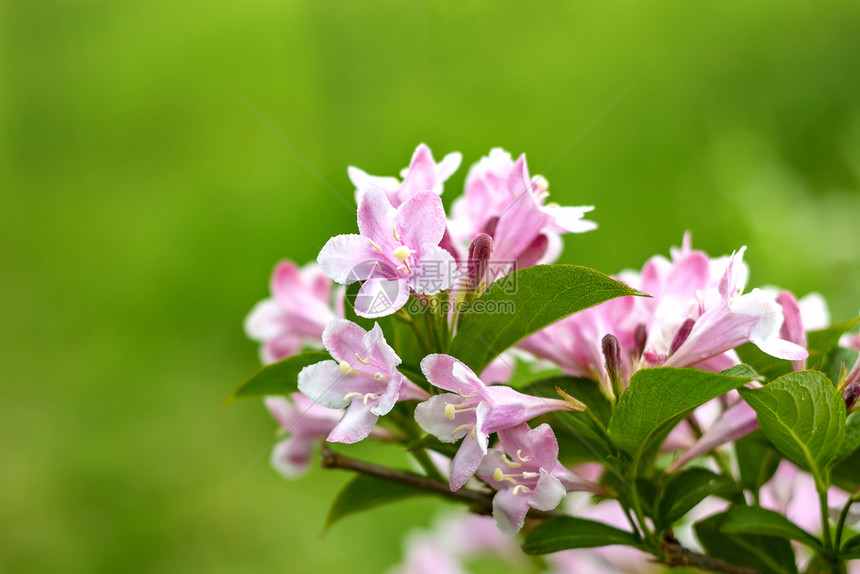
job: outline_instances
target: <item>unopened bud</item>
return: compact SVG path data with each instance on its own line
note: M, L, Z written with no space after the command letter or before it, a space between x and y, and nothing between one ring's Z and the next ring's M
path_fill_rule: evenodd
M634 333L634 343L635 347L634 351L637 358L641 357L644 351L647 340L647 329L645 323L639 323L636 327Z
M670 346L669 356L673 355L684 343L689 336L695 323L694 319L688 317L681 325L675 335Z
M621 375L622 359L622 351L621 346L617 338L611 334L606 334L602 340L602 351L605 361L605 368L611 383L613 392L617 400L622 391Z
M847 410L850 410L856 406L858 401L860 398L860 382L854 382L846 386L843 392L843 399L845 402Z
M492 254L493 248L493 239L485 233L481 233L472 241L469 247L469 273L472 288L476 288L484 281L488 263Z

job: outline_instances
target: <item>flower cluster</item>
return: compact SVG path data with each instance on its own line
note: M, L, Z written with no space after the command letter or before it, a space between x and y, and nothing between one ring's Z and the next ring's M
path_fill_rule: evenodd
M693 248L689 232L668 257L654 255L640 269L607 277L591 270L552 264L560 256L563 234L592 231L597 225L583 218L593 207L564 207L550 201L546 178L530 175L525 159L494 148L467 171L464 191L447 214L440 196L463 159L453 152L437 163L428 147L421 143L399 178L374 176L351 166L348 173L356 188L357 233L330 237L315 262L300 268L288 261L277 265L271 283L271 297L258 303L246 320L247 335L260 343L264 370L241 388L243 396L261 395L286 437L272 452L273 465L290 478L304 474L319 443L352 444L369 438L403 444L421 467L422 479L445 483L450 495L494 516L497 531L510 538L533 521L542 523L527 539L547 544L542 533L567 515L599 528L589 535L636 548L621 553L571 551L554 556L551 566L559 572L596 568L619 571L643 571L643 551L670 565L680 564L680 542L710 553L705 526L743 508L785 512L791 503L814 517L819 498L835 506L839 534L832 535L826 517L820 547L800 551L837 566L855 551L839 549L854 514L847 509L859 497L844 491L852 480L831 481L838 463L860 446L860 415L855 414L860 393L860 336L849 332L858 321L831 326L824 299L814 294L798 299L790 292L772 288L749 289L744 247L717 259ZM437 571L459 571L458 557L477 551L509 552L510 540L492 533L473 546L439 551L439 535L412 538L408 562L442 564ZM325 446L324 466L341 466L410 485L418 475L347 458ZM487 316L443 305L492 299L522 302L511 317ZM598 286L561 305L550 304L587 280ZM782 486L811 483L810 502ZM670 502L676 494L687 508L676 516ZM557 292L543 288L547 277L566 287ZM693 537L688 516L702 518ZM574 533L566 543L553 549L577 548ZM516 299L517 287L539 295ZM740 446L727 455L723 447L734 440ZM741 555L741 566L760 564ZM476 518L474 536L486 525ZM829 460L815 458L830 447ZM772 456L768 467L755 457ZM796 402L782 409L786 394Z

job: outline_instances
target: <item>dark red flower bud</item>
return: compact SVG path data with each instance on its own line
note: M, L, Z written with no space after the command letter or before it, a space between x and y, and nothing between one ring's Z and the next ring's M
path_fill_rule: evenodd
M621 346L617 338L611 334L606 334L602 340L602 351L605 361L605 368L613 388L613 392L617 398L620 394L622 390L621 376L622 362L622 351Z
M854 382L847 385L843 393L843 400L845 401L846 407L849 410L853 408L857 405L858 399L860 399L860 382Z
M694 319L688 317L681 325L675 335L670 346L669 357L673 354L682 346L689 336L695 323Z
M470 243L468 256L469 274L472 288L478 287L485 278L488 263L492 254L493 248L493 239L485 233L481 233Z

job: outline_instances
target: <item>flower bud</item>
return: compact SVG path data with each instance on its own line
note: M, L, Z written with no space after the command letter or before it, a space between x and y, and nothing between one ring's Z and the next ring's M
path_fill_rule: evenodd
M858 401L860 398L860 382L854 382L846 386L843 392L843 399L845 402L847 410L850 410L856 406Z
M647 326L643 323L639 323L636 327L634 333L634 343L635 347L634 352L637 358L641 357L644 351L647 340Z
M468 256L469 262L469 273L471 285L473 289L478 287L485 279L487 265L493 252L493 241L491 237L485 233L481 233L470 243Z
M807 349L807 338L803 326L799 304L793 294L787 291L783 291L776 298L778 304L781 306L783 314L783 323L780 330L780 338L796 344ZM798 371L806 370L806 359L792 361L793 370Z
M684 343L689 336L695 323L695 319L687 318L681 325L675 335L670 346L669 356L673 355Z
M605 361L605 368L611 383L613 391L617 399L620 395L622 390L621 378L622 356L622 351L621 346L617 338L611 334L606 334L602 340L602 351Z

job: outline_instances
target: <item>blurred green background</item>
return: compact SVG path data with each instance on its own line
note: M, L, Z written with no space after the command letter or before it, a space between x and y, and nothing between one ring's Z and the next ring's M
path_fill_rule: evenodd
M753 284L776 284L801 294L817 289L830 300L834 319L850 318L860 306L860 34L860 4L853 2L661 2L377 1L122 2L5 0L0 5L0 562L2 572L239 572L380 571L400 560L402 530L427 523L438 505L425 499L348 519L321 537L326 506L347 475L317 470L300 482L285 482L262 460L228 492L224 490L272 439L275 426L257 401L218 406L235 385L257 367L257 348L242 335L242 317L266 293L270 269L279 258L310 261L330 235L353 231L356 217L229 91L230 83L347 199L352 197L346 165L394 176L423 140L438 156L459 149L468 166L495 145L527 154L533 174L541 171L632 82L632 90L547 174L555 202L595 205L599 231L567 238L564 259L609 272L640 265L653 253L665 253L690 228L696 245L717 256L747 244ZM446 203L461 191L465 167L447 185Z

